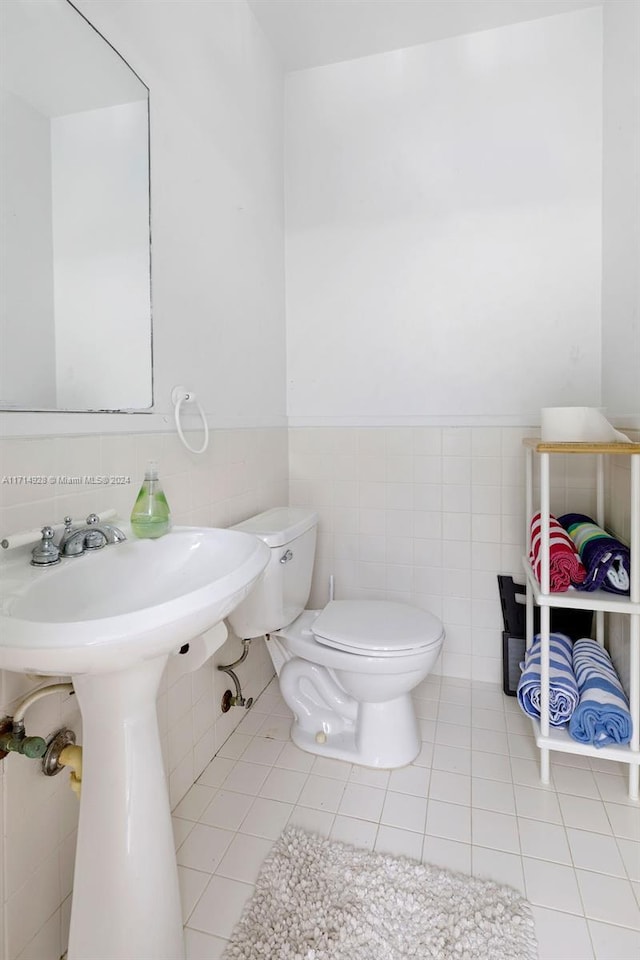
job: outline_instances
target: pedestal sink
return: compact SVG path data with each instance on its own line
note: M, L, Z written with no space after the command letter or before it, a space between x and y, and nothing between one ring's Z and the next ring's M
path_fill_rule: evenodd
M239 531L183 527L155 541L130 539L44 569L30 567L28 548L13 550L0 566L0 670L72 676L83 720L83 776L68 960L181 960L184 955L180 901L167 787L162 760L156 714L156 696L168 655L222 620L244 598L268 562L269 550L263 542Z

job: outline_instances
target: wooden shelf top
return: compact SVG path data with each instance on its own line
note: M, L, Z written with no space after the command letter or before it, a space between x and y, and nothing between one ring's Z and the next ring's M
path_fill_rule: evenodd
M640 455L640 443L632 442L544 442L537 438L524 438L522 444L540 453L589 454Z

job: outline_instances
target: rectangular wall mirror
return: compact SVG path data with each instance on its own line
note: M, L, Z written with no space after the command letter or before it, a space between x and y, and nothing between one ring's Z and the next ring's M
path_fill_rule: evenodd
M67 0L1 0L0 21L0 409L90 411L149 409L152 404L152 341L150 271L149 90L117 52Z

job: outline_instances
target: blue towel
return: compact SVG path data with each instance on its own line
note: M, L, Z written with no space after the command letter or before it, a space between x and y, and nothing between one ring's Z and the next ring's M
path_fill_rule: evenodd
M581 639L575 642L573 652L573 666L580 695L579 703L570 721L569 732L573 738L583 743L592 744L598 748L611 744L624 744L630 742L632 731L632 722L627 699L609 655L595 640Z
M578 585L578 589L590 592L599 589L621 595L628 595L630 591L630 551L628 547L602 529L589 517L583 514L569 513L558 518L559 522L574 542L587 573L586 579Z
M565 724L571 717L579 699L578 688L572 667L572 642L566 635L554 632L550 637L549 698L549 721L551 725L558 726ZM540 659L541 642L538 634L526 654L517 691L518 700L523 711L531 717L539 718L541 698Z

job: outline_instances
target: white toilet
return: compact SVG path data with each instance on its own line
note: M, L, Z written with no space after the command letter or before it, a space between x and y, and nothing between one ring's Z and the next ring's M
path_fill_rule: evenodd
M379 768L396 768L410 763L420 751L420 738L410 691L428 675L440 652L444 638L443 625L434 615L407 604L388 601L330 601L323 610L308 611L304 609L310 593L318 518L315 513L303 508L274 508L249 519L233 528L259 536L271 549L271 558L263 575L247 597L228 618L235 633L244 639L268 634L268 648L279 679L282 696L295 715L290 737L299 747L313 753Z

